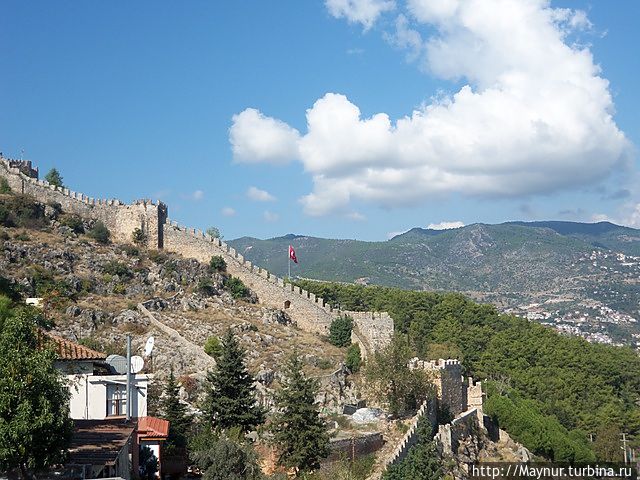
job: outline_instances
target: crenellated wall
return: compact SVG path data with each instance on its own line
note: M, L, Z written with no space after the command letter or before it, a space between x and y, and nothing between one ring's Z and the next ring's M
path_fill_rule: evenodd
M149 247L163 249L207 263L215 255L220 255L226 260L228 273L239 278L255 293L262 304L284 310L301 329L320 334L327 334L331 323L339 314L348 314L354 318L355 326L351 339L360 345L363 356L387 344L393 333L393 319L385 312L356 312L335 310L314 294L288 283L267 271L246 261L240 254L219 239L211 237L198 230L184 227L168 219L168 209L164 203L140 200L128 205L116 199L105 200L92 198L65 188L58 188L37 178L37 167L26 170L26 163L0 157L0 176L6 178L13 192L31 195L43 203L59 203L64 212L76 214L83 217L102 221L111 232L113 240L117 242L131 242L133 232L137 227L147 234Z
M102 221L111 232L113 240L119 242L131 242L133 231L138 227L148 235L149 245L163 247L162 228L167 216L167 206L161 202L154 203L150 200L139 200L131 204L126 204L116 199L98 199L64 188L55 187L46 181L26 175L16 165L15 161L0 157L0 176L6 178L12 191L33 196L43 203L52 204L56 203L61 205L63 211L84 217Z
M168 219L164 227L164 249L208 263L212 256L218 255L224 258L229 273L241 279L258 297L260 302L271 307L284 310L301 329L321 334L328 334L328 329L332 321L340 314L348 314L354 318L355 325L352 340L360 344L363 355L388 343L393 332L393 320L386 312L353 312L334 309L321 298L308 291L284 282L284 280L253 264L220 239L211 237L198 230L181 226Z

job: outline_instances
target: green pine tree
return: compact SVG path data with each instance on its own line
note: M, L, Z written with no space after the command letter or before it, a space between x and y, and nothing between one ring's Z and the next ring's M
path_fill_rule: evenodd
M245 352L232 332L229 328L223 336L220 352L216 359L216 367L207 373L208 388L204 408L207 421L216 429L226 430L235 427L244 432L250 431L263 423L265 419L265 411L257 404L254 383L254 379L249 373L245 364Z
M163 413L163 418L170 422L169 432L169 436L165 445L170 449L177 449L181 450L185 448L187 444L187 435L191 425L191 418L184 403L180 402L179 395L180 386L176 380L174 373L173 367L171 365L170 374L165 387L163 396L161 400L161 409Z
M285 369L281 389L276 395L277 413L274 417L271 427L275 443L281 452L279 461L283 466L292 467L304 472L316 470L320 465L320 460L329 454L329 436L326 425L319 415L318 406L314 403L318 390L318 384L316 380L306 377L302 369L302 362L296 351L288 360Z
M60 174L56 168L52 168L46 175L45 178L48 183L57 187L63 187L63 178Z

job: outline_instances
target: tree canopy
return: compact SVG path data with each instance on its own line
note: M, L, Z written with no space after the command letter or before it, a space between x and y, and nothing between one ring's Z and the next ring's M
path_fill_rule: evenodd
M529 416L534 415L532 408L546 419L541 425L552 437L560 424L572 438L585 438L589 435L605 435L610 425L632 437L640 434L640 357L630 348L590 343L580 338L565 336L548 327L518 317L500 314L494 306L478 304L460 294L410 291L384 287L371 287L303 281L298 283L304 288L345 309L387 311L392 316L397 331L406 335L411 349L422 358L448 352L461 358L465 374L504 383L508 389L510 400L521 406L525 400ZM588 448L594 449L598 459L606 459L608 449L595 440ZM518 428L513 422L525 426L525 419L510 419L510 430ZM535 443L523 443L535 451ZM488 395L504 395L497 390ZM550 456L565 455L554 451Z
M49 467L61 461L71 438L73 424L69 417L69 392L60 374L54 367L55 354L53 349L47 347L46 338L38 334L38 316L28 309L11 308L11 300L0 296L0 470L19 468L24 479L29 477L32 472Z

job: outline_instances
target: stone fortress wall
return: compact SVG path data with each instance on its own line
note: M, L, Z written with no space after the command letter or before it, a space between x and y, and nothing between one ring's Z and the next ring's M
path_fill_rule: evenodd
M6 178L12 191L30 195L44 203L61 205L63 211L96 220L102 221L112 234L113 241L122 242L130 242L132 233L135 228L139 228L149 237L149 244L159 248L163 247L162 228L167 216L167 206L160 202L155 203L150 200L138 200L131 204L126 204L116 199L98 199L64 188L58 188L43 180L37 179L37 169L32 168L30 162L23 162L0 157L0 176Z
M327 334L330 323L340 314L347 314L353 317L355 325L351 339L360 345L363 355L387 344L393 334L393 319L385 312L353 312L334 309L312 293L287 283L282 279L244 259L239 253L218 238L213 238L197 230L181 226L168 219L168 209L164 203L140 200L128 205L116 199L97 199L63 188L57 188L44 180L39 180L37 168L31 167L31 162L11 160L0 156L0 176L6 178L12 191L31 195L44 203L56 203L61 205L63 211L102 221L111 232L113 240L119 242L131 242L134 229L139 228L147 235L149 247L161 249L208 263L212 256L221 255L227 263L227 269L230 274L239 278L255 293L262 304L285 311L301 329L320 334Z

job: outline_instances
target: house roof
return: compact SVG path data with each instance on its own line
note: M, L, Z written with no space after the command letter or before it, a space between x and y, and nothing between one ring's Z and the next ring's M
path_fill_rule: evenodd
M54 347L56 354L58 360L102 360L106 359L107 355L74 342L49 332L43 330L39 330L39 342L44 343L46 341Z
M74 420L74 430L69 453L69 463L83 465L110 465L114 464L119 454L126 445L134 430L134 423L125 424L121 418L112 420Z
M154 417L147 416L139 418L138 423L138 436L146 438L159 438L157 439L167 438L169 433L169 428L170 422L166 420Z

